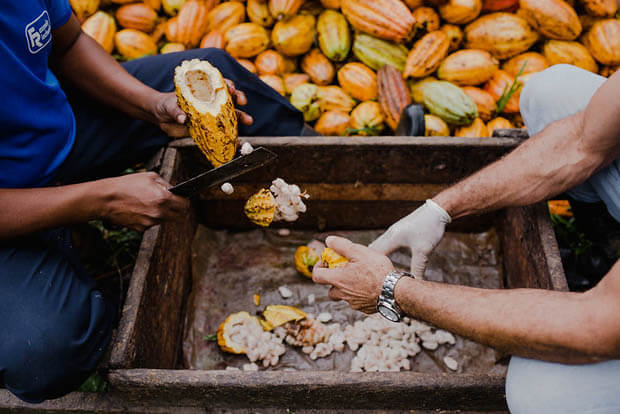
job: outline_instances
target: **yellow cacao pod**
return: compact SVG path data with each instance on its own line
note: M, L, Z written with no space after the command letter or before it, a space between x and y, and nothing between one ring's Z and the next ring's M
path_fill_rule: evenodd
M478 116L484 121L488 121L494 116L497 109L496 100L487 92L479 88L474 87L470 86L466 86L462 88L465 93L473 100L477 107L478 112Z
M315 30L315 23L316 19L312 16L308 15L297 15L286 21L280 21L276 23L271 34L272 41L276 50L286 56L297 56L307 53L313 45Z
M573 40L578 37L582 30L581 24L575 10L563 0L520 0L520 7L518 14L544 36L550 39L563 40Z
M585 36L584 42L593 57L600 63L606 65L620 65L620 20L616 19L606 19L595 23Z
M264 27L254 23L242 23L230 28L224 35L225 45L225 50L234 57L246 58L255 56L267 49L269 42L268 34Z
M548 40L543 47L543 54L549 63L550 66L564 63L574 65L595 73L598 71L598 66L588 49L580 43L573 41Z
M116 49L126 60L130 60L151 55L157 54L157 47L152 38L143 32L132 29L125 29L116 33L114 38Z
M187 0L162 0L162 6L165 13L170 16L176 16L178 13L180 9Z
M399 45L362 33L356 33L353 47L353 53L357 59L373 69L378 70L385 65L389 64L401 71L404 69L407 58L408 52L407 48L403 45Z
M347 21L343 15L333 10L325 10L319 16L317 23L318 42L321 50L330 60L338 62L345 60L350 52L351 46L351 37Z
M269 10L271 14L275 19L280 20L284 20L289 18L295 15L303 4L305 0L268 0L268 4Z
M262 189L250 197L246 202L244 208L244 212L249 219L254 223L262 227L267 227L272 223L275 216L275 200L272 193L267 189Z
M98 0L70 0L69 2L77 18L80 23L84 22L88 17L96 13L99 7L100 1Z
M489 136L493 136L493 132L497 129L507 129L514 128L513 124L510 121L505 118L501 117L496 117L487 123L487 127L488 133Z
M432 8L428 7L419 7L411 11L415 21L414 28L416 34L420 34L432 32L438 30L440 27L440 18L436 11Z
M412 38L415 21L408 7L399 0L342 0L341 5L342 12L350 23L356 30L367 33L379 38L394 41L400 43L404 43Z
M400 72L390 65L386 65L377 72L377 96L383 112L385 116L385 121L392 130L395 130L400 120L403 109L412 103L409 89Z
M348 131L348 135L358 135L365 136L378 135L384 130L384 116L380 106L376 101L365 101L356 106L350 114L350 131Z
M323 266L331 269L341 267L348 263L348 259L338 253L332 249L327 247L321 252L321 262Z
M258 24L264 27L271 27L275 22L274 18L269 11L268 6L266 1L262 0L248 0L246 10L249 20L254 23Z
M309 75L312 82L318 85L329 85L333 80L335 75L335 71L334 67L327 57L321 53L319 49L313 49L301 59L301 68L303 72Z
M423 96L423 90L424 86L430 82L439 81L435 77L429 76L418 81L414 81L410 80L409 85L410 90L413 101L418 104L423 104L424 101Z
M320 117L321 111L317 102L318 88L316 85L309 83L304 83L294 88L291 94L290 100L291 104L299 110L303 112L305 122L314 121Z
M413 48L408 55L403 74L405 78L409 77L420 78L427 76L434 72L439 66L440 62L446 57L450 45L450 41L447 35L442 31L438 30L425 35L419 40L415 44Z
M603 17L611 17L615 16L618 10L618 5L616 0L581 0L582 3L587 13L592 16Z
M82 30L96 41L110 54L114 48L114 38L116 31L116 27L114 18L108 14L102 11L98 11L84 22L82 26Z
M340 9L341 4L341 0L320 0L322 6L327 9Z
M506 59L528 50L539 38L537 32L533 30L525 20L513 14L499 12L486 15L469 24L465 29L466 47L470 49L480 49L489 51L496 59Z
M285 88L283 80L281 77L273 74L264 74L259 76L260 79L280 94L284 96L285 94Z
M295 265L297 270L305 276L312 279L312 271L314 266L320 261L320 257L315 250L306 246L299 246L295 253L294 259Z
M225 33L228 29L245 21L245 8L243 4L235 1L228 1L218 5L209 11L207 19L208 20L207 31L216 30Z
M477 85L485 82L491 78L498 69L499 62L488 52L483 50L469 49L464 49L453 53L443 60L437 71L437 75L440 79L445 80L461 85Z
M480 118L476 118L471 125L467 126L463 126L456 129L455 134L456 137L469 137L473 138L478 137L487 137L489 136L487 127L484 123Z
M547 68L549 65L545 57L539 53L535 52L526 52L510 59L503 64L502 69L504 70L512 76L516 76L521 71L522 75L539 72Z
M441 18L447 22L453 24L464 24L470 22L480 15L482 4L482 0L449 0L448 2L439 8Z
M375 73L367 66L362 63L356 62L351 62L346 64L338 70L337 76L339 85L354 98L361 101L376 99L377 95L377 78Z
M321 111L323 112L331 110L337 110L348 113L352 110L355 105L355 101L341 88L337 86L318 86L317 91L317 102Z
M450 136L450 130L448 124L440 118L434 115L430 114L424 114L425 126L425 136L438 136L445 137Z
M217 30L212 30L205 35L202 39L200 43L200 48L208 48L212 47L222 49L224 49L225 43L223 34Z
M440 30L443 31L449 37L450 43L449 52L459 49L462 43L463 39L463 31L459 26L450 24L446 24L442 26L441 25Z
M177 41L184 44L187 48L193 48L199 45L201 39L207 31L208 25L208 14L210 9L206 3L201 0L188 0L180 9L177 16Z
M167 43L160 49L160 53L163 54L178 52L184 51L185 49L184 45L180 43Z
M285 64L282 55L277 52L273 50L265 50L259 54L256 58L254 63L259 74L262 75L268 74L273 75L282 75L285 69L284 66Z
M310 79L308 75L304 73L288 73L283 76L283 78L286 94L292 94L292 91L298 86L305 83L309 83Z
M116 13L116 19L121 27L138 30L142 31L146 33L151 33L155 28L158 17L156 12L151 8L145 4L141 3L125 4L119 8Z
M327 136L344 136L348 127L349 127L350 117L346 112L334 110L330 110L323 113L314 126L314 129L321 134Z

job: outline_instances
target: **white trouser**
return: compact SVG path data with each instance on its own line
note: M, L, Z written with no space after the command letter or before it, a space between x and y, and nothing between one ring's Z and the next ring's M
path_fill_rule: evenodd
M572 413L587 414L620 414L620 360L616 360L587 365L568 365L513 357L510 362L506 384L506 397L511 413L516 414L556 414ZM523 89L520 100L521 113L530 135L536 134L552 122L569 116L585 108L594 93L606 79L571 65L556 65L532 77ZM610 165L593 176L583 184L570 191L570 195L576 199L588 202L603 201L612 215L620 222L620 163L617 159Z

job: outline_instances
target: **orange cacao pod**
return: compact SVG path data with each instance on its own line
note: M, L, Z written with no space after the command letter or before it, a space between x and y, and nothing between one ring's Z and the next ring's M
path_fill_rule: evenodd
M126 59L129 60L151 55L157 54L157 47L152 38L143 32L132 29L125 29L116 33L114 40L117 51Z
M281 77L276 75L270 74L264 74L259 76L260 79L283 96L285 95L285 90L284 83Z
M502 69L504 70L512 76L516 76L521 71L522 75L539 72L547 68L549 65L544 56L536 52L526 52L510 59L503 64Z
M586 15L579 15L579 19L582 26L582 28L584 32L590 29L594 24L602 19L602 18L589 15L585 14Z
M193 48L199 45L201 39L207 31L208 25L208 14L210 9L204 1L200 0L188 0L181 8L177 16L177 35L179 43L183 43L186 47Z
M574 9L562 0L520 0L519 16L523 17L525 20L544 36L551 39L562 40L573 40L581 33L582 29L579 19Z
M271 34L271 38L276 49L285 56L297 56L307 53L311 48L314 41L315 27L316 20L313 16L307 15L297 15L286 21L279 21L274 27Z
M408 40L413 36L413 32L415 21L409 9L399 0L342 0L341 5L342 12L350 23L355 29L372 35L376 37L402 43Z
M616 19L606 19L595 23L585 36L584 42L593 57L600 63L606 65L620 65L620 20Z
M484 121L489 121L494 115L497 109L496 100L487 92L479 88L470 86L462 87L463 91L473 100L477 107L479 117Z
M444 31L437 30L427 34L417 41L408 55L403 75L405 78L410 77L419 78L427 76L434 72L437 68L442 60L447 55L450 44L450 40Z
M245 21L245 8L243 4L235 1L229 1L220 4L210 10L207 17L208 21L207 30L217 30L224 33L230 28Z
M124 28L139 30L150 34L155 28L158 16L154 10L145 4L141 3L134 3L132 4L127 4L120 7L116 12L116 18L120 26Z
M586 11L589 15L600 17L610 17L615 16L618 10L618 5L616 0L581 0L582 3Z
M363 101L376 99L377 95L377 76L370 68L362 63L356 62L352 62L346 64L338 70L337 76L339 85L354 98Z
M321 0L321 4L324 8L329 9L340 9L341 1L342 0Z
M200 43L200 48L211 48L211 47L215 48L224 49L225 45L224 37L222 33L218 30L212 30L205 35L202 39Z
M246 58L256 56L267 48L269 44L269 39L268 34L264 27L254 23L241 23L227 30L224 36L226 46L225 50L234 57L239 57Z
M493 98L497 102L504 93L509 90L515 79L503 70L497 70L493 76L484 86L484 91L488 92ZM510 113L519 113L519 100L521 88L520 86L518 90L512 95L501 112Z
M440 30L443 31L449 37L450 43L449 52L459 49L463 40L463 31L459 26L450 24L446 24L442 26L441 25Z
M82 30L96 41L110 54L114 48L114 36L116 32L116 25L113 17L106 13L101 11L98 11L84 22L82 26Z
M419 7L423 6L423 0L404 0L405 4L412 10Z
M595 73L598 71L598 65L586 47L580 43L573 41L548 40L543 47L543 54L550 66L563 63L574 65Z
M284 72L284 60L281 54L273 50L265 50L259 54L256 58L254 63L259 74L262 75L268 74L273 75L282 75Z
M343 136L349 126L350 118L348 114L341 111L331 110L323 113L314 125L314 129L321 134L327 136Z
M487 123L488 136L493 136L493 132L497 129L507 129L514 128L514 126L510 121L505 118L501 117L496 117Z
M384 116L380 105L374 101L365 101L356 106L350 114L350 121L349 125L352 131L348 134L355 135L367 136L372 135L379 135L384 128Z
M451 54L442 61L437 71L437 75L440 79L445 80L461 85L477 85L485 82L491 78L498 69L498 62L488 51L473 49L462 49Z
M605 77L609 77L614 74L614 73L620 69L620 65L616 65L614 66L604 66L600 69L599 73L600 75Z
M309 75L312 82L318 85L327 85L332 82L335 74L335 70L333 65L326 56L321 53L319 49L313 49L301 59L301 68L303 72Z
M386 122L391 129L395 130L398 124L402 112L405 107L412 103L409 89L400 72L390 65L386 65L377 72L377 97L386 118Z
M489 136L487 127L484 123L480 118L476 118L473 123L467 126L462 126L456 129L455 134L456 137L469 137L473 138L478 137L487 137Z
M159 20L159 21L156 25L154 30L151 34L151 37L155 43L159 43L159 42L165 34L165 32L167 24L167 19L163 18Z
M278 20L282 20L287 19L293 16L297 13L304 2L304 0L269 0L268 3L269 10L271 14L274 18Z
M308 75L304 73L288 73L283 76L284 83L286 94L292 94L292 91L298 86L304 83L309 83L310 79Z
M96 13L99 7L100 1L98 0L70 0L69 2L77 18L80 23L84 22L88 17Z
M150 7L157 12L161 9L161 0L144 0L144 4L145 4Z
M353 98L341 88L337 86L319 86L317 89L317 102L321 111L336 110L342 111L348 113L352 110L355 105Z
M248 0L246 10L249 20L254 23L258 24L264 27L270 27L274 24L275 20L269 11L268 6L266 1L262 0Z
M165 27L165 33L166 39L170 42L179 43L178 26L178 21L177 17L173 17L166 22Z
M525 20L513 14L499 12L486 15L469 24L465 29L466 47L472 49L481 49L489 51L496 59L506 59L528 50L539 38L537 32L533 30Z
M428 7L419 7L411 11L415 21L414 27L416 33L427 33L438 30L440 26L440 18L436 11L432 8Z
M482 0L482 11L487 12L507 11L511 12L515 10L518 6L519 0Z
M236 59L239 64L241 65L250 72L254 74L257 74L257 70L254 64L254 63L247 59Z
M482 4L482 0L449 0L446 4L440 7L439 11L442 19L449 23L456 24L464 24L470 22L480 15Z

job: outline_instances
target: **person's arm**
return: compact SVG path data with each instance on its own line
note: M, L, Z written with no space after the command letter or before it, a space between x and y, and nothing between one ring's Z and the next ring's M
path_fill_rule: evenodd
M404 312L415 318L429 322L441 328L514 355L566 363L584 363L620 358L620 264L616 264L604 279L593 289L585 293L573 293L534 289L481 289L426 281L404 277L399 280L395 289L395 299ZM318 283L333 285L329 297L338 300L345 300L355 309L369 313L376 312L376 304L385 276L394 268L388 258L368 248L337 237L328 237L327 245L351 260L346 266L334 269L314 267L313 280Z

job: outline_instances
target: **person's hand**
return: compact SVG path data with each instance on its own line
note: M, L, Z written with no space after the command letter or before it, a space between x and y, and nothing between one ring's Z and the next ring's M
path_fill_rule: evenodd
M154 115L159 126L167 135L173 138L179 138L186 137L190 134L185 124L187 116L178 105L176 94L173 91L168 93L160 93L154 110ZM233 82L228 79L224 79L228 89L235 103L242 106L247 104L247 99L245 95L242 91L237 90ZM236 109L237 116L240 122L245 125L251 125L253 121L252 117L243 111Z
M381 236L368 246L372 249L386 255L401 247L407 247L411 249L411 273L418 277L423 277L429 255L443 237L446 225L451 222L451 218L443 208L431 200L427 200L426 203L407 216L395 223Z
M326 239L326 245L348 259L349 263L341 267L331 269L315 266L313 270L313 282L321 284L333 285L329 292L329 297L334 300L346 300L353 309L368 313L376 312L377 301L381 291L384 279L394 268L389 258L369 248L340 237L331 236Z
M120 225L141 231L164 221L180 221L184 219L190 206L189 201L168 191L170 185L156 173L146 172L105 179L98 182L102 191L104 202L98 207L102 210L100 217Z

